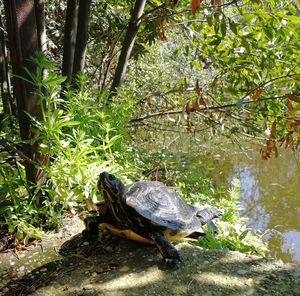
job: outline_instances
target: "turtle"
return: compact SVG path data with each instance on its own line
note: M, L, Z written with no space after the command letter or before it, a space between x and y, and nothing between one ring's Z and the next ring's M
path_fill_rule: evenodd
M98 204L98 216L89 216L84 219L85 227L83 235L86 240L90 240L98 236L99 225L110 232L126 238L146 243L150 243L156 245L168 267L179 267L182 262L182 260L178 252L171 242L176 241L188 236L193 237L200 235L199 229L207 223L211 223L212 219L220 217L223 212L219 209L210 206L202 209L183 200L177 192L171 189L162 183L157 181L139 181L126 186L115 176L104 171L100 174L98 184L98 189L105 199Z

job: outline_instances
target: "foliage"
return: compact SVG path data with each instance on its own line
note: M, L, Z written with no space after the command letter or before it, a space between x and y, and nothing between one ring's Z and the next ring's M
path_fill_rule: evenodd
M219 192L220 188L215 188L206 176L209 169L209 164L199 157L196 159L189 153L172 153L165 151L149 153L149 150L147 155L143 155L146 167L148 165L153 169L144 171L147 176L155 180L159 179L169 186L174 187L186 201L202 207L207 206L214 206L222 209L222 217L216 222L217 228L217 235L215 235L209 225L204 226L205 237L198 239L197 243L202 246L215 249L227 249L239 251L245 253L265 256L269 256L269 252L266 243L262 238L262 234L258 231L254 232L246 226L247 220L240 215L242 208L239 201L241 197L240 190L240 183L238 179L233 179L231 188L224 192ZM216 196L223 196L217 199Z
M203 2L199 7L195 16L171 13L167 19L165 42L157 42L141 60L132 69L131 81L140 86L141 108L136 109L136 126L141 128L165 130L187 131L196 134L203 134L203 130L206 125L208 131L212 131L209 140L213 138L217 132L230 137L234 140L238 137L245 136L255 137L266 140L262 155L264 159L269 158L276 150L276 145L295 148L299 141L299 80L300 70L298 61L299 51L299 10L293 1L269 1L237 1L235 5L229 5L224 2L224 7L218 8Z
M36 56L35 61L39 65L36 75L30 74L32 82L37 86L36 90L39 98L39 102L42 107L42 122L28 114L32 123L32 129L35 136L33 141L40 144L40 153L47 155L46 162L38 164L45 172L47 180L45 184L33 186L26 182L24 168L19 159L13 167L6 161L1 167L0 176L2 185L0 197L2 218L0 223L7 226L10 233L15 232L17 239L27 241L31 238L37 238L41 236L41 232L36 228L51 229L56 228L60 223L64 210L70 210L74 213L87 207L90 208L92 201L97 201L96 190L96 183L100 172L107 170L119 175L126 174L128 179L138 171L133 162L129 162L126 156L127 149L115 149L122 146L123 136L118 133L121 129L120 122L113 118L115 111L113 106L102 110L98 107L100 98L93 97L86 89L88 89L87 82L81 77L78 82L82 86L76 91L70 90L66 92L65 100L60 99L60 84L65 80L56 75L53 69L43 81L40 77L41 69L47 65L48 70L52 66L41 56ZM117 103L115 108L127 109L127 103L123 106ZM2 152L1 159L8 158L7 152ZM9 130L0 136L9 138ZM125 124L125 120L120 115L121 124ZM42 201L42 205L38 204Z
M63 101L61 97L61 84L64 80L51 65L40 57L35 60L39 65L37 73L29 73L30 83L35 84L42 112L42 121L38 120L29 114L36 142L45 158L45 162L38 165L45 171L47 180L44 185L33 187L24 180L24 170L21 159L16 157L13 166L7 161L11 155L1 151L3 162L1 169L1 212L4 218L1 223L7 225L11 232L16 232L18 238L27 240L40 235L34 227L39 226L45 229L55 228L59 224L63 210L81 211L85 204L97 200L96 185L98 174L105 169L115 173L126 182L143 178L158 179L177 189L189 202L219 206L225 211L219 226L219 233L216 238L207 231L207 238L199 242L206 246L233 249L260 254L266 252L260 240L245 227L240 216L238 184L234 184L227 197L217 200L212 197L218 193L205 173L211 168L203 159L203 148L208 140L212 142L218 132L232 139L243 136L262 137L266 142L262 152L264 158L269 158L280 141L284 146L295 148L299 141L299 27L299 10L292 0L243 1L148 1L134 48L127 80L112 100L108 100L108 86L113 76L118 55L131 12L133 1L93 1L89 32L90 36L87 57L86 75L78 76L78 90L67 89ZM67 4L55 0L51 0L46 7L49 41L48 46L50 59L58 66L61 61L63 21ZM7 128L0 136L17 143L23 144L16 134ZM44 80L40 80L42 68L49 68L49 74ZM193 15L189 13L191 2ZM193 147L184 149L180 146Z
M215 249L226 249L239 251L245 253L266 256L270 255L266 244L262 238L262 234L258 231L254 232L245 225L246 219L240 216L240 212L242 209L239 203L240 197L239 180L235 179L232 183L232 187L228 191L228 197L224 197L217 201L213 201L213 204L223 209L223 214L219 221L216 223L217 227L217 236L213 232L208 225L205 229L206 237L198 239L198 243L202 246Z

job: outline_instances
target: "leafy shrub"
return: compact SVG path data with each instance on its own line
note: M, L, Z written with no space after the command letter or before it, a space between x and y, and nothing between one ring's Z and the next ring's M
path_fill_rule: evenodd
M3 165L0 169L0 180L2 185L0 191L0 201L1 225L6 227L10 233L15 233L17 239L26 242L31 238L40 238L42 233L37 228L55 229L59 224L65 210L69 210L74 213L86 208L93 201L97 201L96 190L96 183L100 172L107 170L120 176L125 175L136 174L138 168L127 159L135 160L135 157L126 157L126 154L132 153L128 146L122 144L124 140L124 129L122 135L118 133L128 117L120 117L116 121L117 115L121 108L128 109L128 100L121 104L114 104L109 108L101 108L100 102L103 98L97 98L88 91L89 87L83 76L78 79L79 90L68 89L64 95L65 99L61 99L61 84L65 79L55 74L54 68L43 81L41 77L41 69L45 67L51 69L51 65L41 56L36 56L35 61L39 66L36 75L29 74L32 81L37 88L39 103L42 109L42 121L38 120L29 114L33 131L35 136L34 141L39 143L40 152L48 158L44 164L38 164L45 172L46 181L44 185L33 186L27 183L24 168L16 157L14 166L10 165L6 160L8 152L2 152ZM0 135L7 139L11 138L11 131L7 130ZM13 141L21 143L20 139L15 136Z
M240 183L238 179L233 179L232 186L228 191L228 196L220 199L221 200L214 200L212 203L223 210L223 214L219 221L215 222L218 230L217 235L213 234L209 226L206 226L204 229L206 236L197 240L199 244L206 247L216 249L226 249L239 251L245 253L265 256L269 256L269 252L266 244L262 238L262 234L258 231L254 232L245 225L246 219L240 216L240 212L242 209L239 202L240 198Z

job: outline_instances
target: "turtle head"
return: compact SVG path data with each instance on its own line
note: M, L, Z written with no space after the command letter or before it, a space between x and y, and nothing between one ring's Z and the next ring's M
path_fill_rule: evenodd
M106 172L102 172L99 177L98 185L98 189L105 199L106 200L110 202L115 202L119 199L122 194L124 190L124 184L117 178L113 175Z

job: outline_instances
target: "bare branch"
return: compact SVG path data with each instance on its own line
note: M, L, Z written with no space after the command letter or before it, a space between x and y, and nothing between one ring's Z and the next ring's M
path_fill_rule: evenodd
M130 123L142 121L150 118L168 115L180 114L184 112L181 108L180 110L169 110L152 113L145 115L142 116L131 120ZM222 111L222 109L229 108L237 107L237 103L231 103L233 104L229 104L217 106L208 106L204 107L201 111L203 112L213 110L217 110ZM255 101L244 101L243 104L250 104L257 103L263 101L278 99L286 99L285 95L282 96L265 98L259 99ZM200 112L196 110L192 108L191 107L190 112Z
M27 156L21 151L14 146L13 143L11 143L5 139L3 138L1 138L0 141L0 146L2 146L8 151L12 151L19 155L23 160L25 160L31 164L36 165L36 161L35 163L32 159Z

